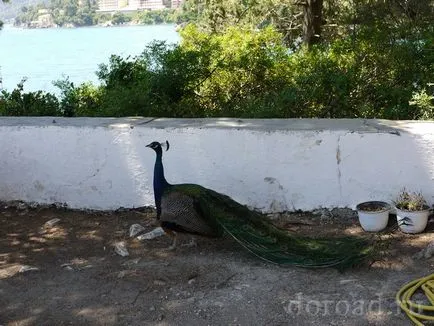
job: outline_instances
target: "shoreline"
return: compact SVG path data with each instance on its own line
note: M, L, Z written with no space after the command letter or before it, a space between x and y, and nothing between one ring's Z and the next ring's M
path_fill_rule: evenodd
M5 24L3 25L3 29L7 28L8 29L24 29L28 30L37 29L67 29L90 28L109 28L124 27L122 28L130 27L134 27L141 26L139 27L160 26L166 26L173 25L176 31L178 29L180 24L172 23L147 24L137 23L127 23L123 24L119 24L113 25L101 24L82 26L49 26L37 27L31 26L33 27L23 25Z

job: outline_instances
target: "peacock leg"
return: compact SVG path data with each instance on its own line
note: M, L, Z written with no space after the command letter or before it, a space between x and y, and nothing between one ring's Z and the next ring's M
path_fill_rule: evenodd
M176 233L174 233L173 240L172 244L168 247L168 250L172 251L176 249L177 245L177 238Z
M197 245L196 238L193 236L188 243L185 243L180 246L190 248L193 247L197 247Z
M163 228L166 234L172 239L172 244L166 249L172 251L176 249L177 245L177 236L176 232L173 231L165 228Z

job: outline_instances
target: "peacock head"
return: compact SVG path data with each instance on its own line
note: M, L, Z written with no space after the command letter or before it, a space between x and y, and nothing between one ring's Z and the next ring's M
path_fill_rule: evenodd
M167 152L167 150L169 150L170 145L168 141L166 140L167 141L162 143L155 141L145 146L151 148L158 153L159 151L160 153L162 152L162 148L165 147Z

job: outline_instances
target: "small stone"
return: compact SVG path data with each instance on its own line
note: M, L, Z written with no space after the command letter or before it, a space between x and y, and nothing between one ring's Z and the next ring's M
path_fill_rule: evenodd
M19 210L23 210L27 209L27 205L25 203L21 202L19 203L18 203L16 207L18 211Z
M33 209L40 207L38 206L40 205L36 202L32 202L28 204L29 207Z
M156 309L156 307L154 306L152 306L148 309L151 311L155 311Z
M132 226L131 224L129 231L129 235L130 237L134 237L136 236L145 230L145 228L139 224L133 224Z
M119 255L125 257L125 256L129 256L129 253L126 247L126 245L124 241L123 241L115 244L115 252Z
M162 280L158 279L153 281L154 285L162 286L166 285L166 282Z
M123 263L122 265L124 266L128 266L137 265L141 259L140 258L136 258L136 259L129 260Z
M195 283L196 279L195 278L191 278L193 279L188 280L188 284L191 285L194 283Z
M429 259L434 256L434 241L433 241L429 243L426 248L423 249L417 253L413 256L416 259Z
M19 271L19 273L24 273L30 271L38 271L39 269L39 268L27 265L22 265Z
M160 227L158 227L153 230L149 232L144 234L137 237L138 240L148 240L156 238L161 236L165 234L164 230Z
M59 218L54 218L50 220L45 223L44 226L48 227L52 227L53 226L62 220Z

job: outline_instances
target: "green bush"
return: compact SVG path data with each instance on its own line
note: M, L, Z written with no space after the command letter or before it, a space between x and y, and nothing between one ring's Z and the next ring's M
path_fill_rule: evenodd
M202 32L193 25L189 25L183 30L181 48L196 54L199 58L202 65L203 77L196 82L194 92L198 98L201 108L202 116L243 116L256 115L259 108L254 108L253 104L281 89L288 81L288 53L283 44L280 34L270 27L256 32L248 29L234 27L221 34L207 34Z
M54 85L58 87L61 91L59 105L59 110L63 116L71 117L76 116L98 116L104 114L101 111L101 97L102 89L89 82L83 83L77 87L67 79L55 81Z
M128 15L126 15L122 13L118 12L114 13L116 14L113 14L111 21L113 25L119 25L127 23L131 21L133 19Z
M197 113L197 102L195 104L194 83L199 80L204 73L202 70L201 57L191 51L186 51L178 46L168 45L163 42L156 42L146 47L143 53L138 57L124 59L118 56L112 56L108 65L101 65L97 74L103 84L102 97L102 107L103 115L123 116L127 115L170 116L180 117L185 116L192 116Z
M24 92L23 87L25 80L22 80L12 92L8 92L4 90L0 92L0 116L57 116L62 114L59 111L59 104L57 98L52 94L40 91L34 92Z
M416 118L424 120L434 120L434 91L431 95L427 93L426 89L424 89L419 92L414 92L411 100L409 104L416 107L419 114ZM429 84L429 86L434 86L434 84Z
M142 11L136 14L134 18L137 21L142 24L155 24L170 23L174 23L178 21L179 11L172 9L163 9L161 10L155 10L147 11L149 10Z

